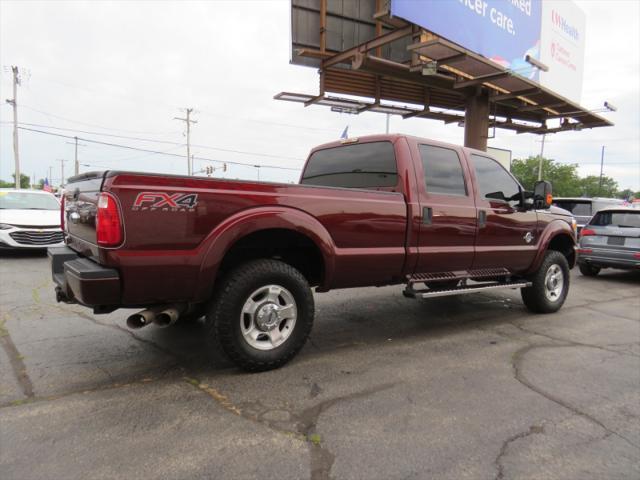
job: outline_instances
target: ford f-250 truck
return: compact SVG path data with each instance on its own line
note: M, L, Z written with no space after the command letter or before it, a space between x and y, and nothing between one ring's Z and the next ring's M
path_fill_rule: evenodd
M423 298L503 288L521 288L523 301L532 312L556 312L564 303L569 287L569 270L575 265L575 223L567 211L553 207L549 182L538 182L535 192L525 192L515 178L485 152L403 135L378 135L326 144L311 150L298 185L114 171L84 173L69 179L62 201L62 223L67 246L48 250L58 301L84 304L98 314L125 307L145 309L127 318L128 327L139 328L152 323L163 326L206 314L206 335L212 345L219 345L237 365L252 372L282 366L302 348L311 330L314 317L313 286L318 293L340 288L405 284L405 296Z

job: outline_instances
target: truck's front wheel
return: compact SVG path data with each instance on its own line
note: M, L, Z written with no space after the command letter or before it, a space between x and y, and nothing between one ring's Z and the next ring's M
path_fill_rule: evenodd
M211 307L207 315L207 334L211 349L219 344L234 363L248 371L264 371L280 367L294 357L304 345L312 327L314 315L314 302L312 293L306 280L300 272L291 266L281 261L269 259L263 259L249 262L238 267L227 276L217 290Z
M543 261L539 269L531 278L532 286L521 290L522 299L527 308L531 311L537 313L551 313L555 312L561 308L565 300L568 293L570 280L570 272L567 260L563 254L557 251L549 250L546 253Z

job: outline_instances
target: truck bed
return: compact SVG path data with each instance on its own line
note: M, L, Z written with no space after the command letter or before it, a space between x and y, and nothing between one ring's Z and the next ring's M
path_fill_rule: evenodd
M402 193L300 185L173 176L131 172L108 171L88 173L69 179L65 196L66 217L78 217L78 222L67 221L68 244L74 250L107 267L119 267L127 281L123 288L123 303L146 301L190 301L194 291L197 299L209 293L197 286L205 283L203 276L216 274L208 268L206 257L218 243L225 229L241 218L245 222L250 209L254 216L269 215L273 230L284 226L287 220L280 225L274 213L282 211L284 216L299 216L298 232L305 230L305 223L309 224L308 230L319 230L326 233L322 240L335 257L331 270L325 273L326 289L371 284L386 284L402 277L405 255L405 242L407 226L407 207ZM120 203L124 232L124 242L117 248L102 248L96 243L95 226L96 205L100 191L113 193ZM365 280L360 272L364 265L369 270ZM177 204L185 195L189 201ZM332 278L333 270L341 273ZM168 266L173 275L167 277ZM155 288L148 288L151 280Z

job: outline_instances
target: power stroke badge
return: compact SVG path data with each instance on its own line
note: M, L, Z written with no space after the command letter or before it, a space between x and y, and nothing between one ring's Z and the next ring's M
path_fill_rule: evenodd
M198 201L198 195L194 193L178 193L156 192L139 192L132 206L132 211L152 211L183 212L194 211Z

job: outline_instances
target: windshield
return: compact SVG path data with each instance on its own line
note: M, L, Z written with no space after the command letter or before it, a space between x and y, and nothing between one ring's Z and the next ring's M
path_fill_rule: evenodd
M58 202L54 196L49 194L44 194L25 192L12 192L0 191L0 209L23 209L46 210L59 210L60 206Z
M606 212L600 212L595 215L590 224L596 226L614 226L624 228L640 228L640 212L613 212L610 211Z

